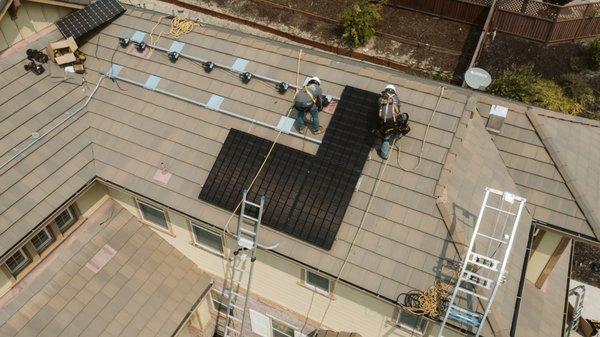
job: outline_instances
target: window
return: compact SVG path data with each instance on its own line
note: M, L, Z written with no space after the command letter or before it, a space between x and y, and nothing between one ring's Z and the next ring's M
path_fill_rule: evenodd
M415 332L420 334L424 333L428 323L426 319L421 316L418 316L403 310L399 310L398 315L396 319L396 324L401 327L412 332Z
M316 290L320 291L324 293L329 293L330 291L330 280L327 278L310 271L306 270L305 271L305 276L304 280L305 284L316 289Z
M211 289L210 294L211 296L213 309L218 311L222 313L226 313L227 303L227 297L223 294L214 289ZM233 308L231 308L230 311L230 315L233 315Z
M70 207L61 212L55 219L55 222L61 232L63 233L70 228L70 227L75 221L75 217L73 212Z
M44 228L38 233L32 237L31 241L35 248L38 253L40 253L44 251L54 240L54 238L48 229L49 228Z
M291 326L284 322L276 319L272 317L270 317L271 319L272 335L274 337L294 337L294 333L295 329Z
M145 203L138 200L137 202L143 219L164 229L169 229L165 212L160 209Z
M194 223L191 223L195 243L208 249L222 254L223 252L222 240L221 235L200 226Z
M30 259L25 252L21 249L17 250L14 254L7 259L5 263L8 268L14 277L25 267L30 263Z

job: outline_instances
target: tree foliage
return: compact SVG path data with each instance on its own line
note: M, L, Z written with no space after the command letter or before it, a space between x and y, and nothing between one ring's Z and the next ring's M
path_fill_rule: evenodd
M557 84L549 80L539 79L533 84L534 94L531 99L531 103L550 110L557 111L573 115L578 115L584 112L585 110L584 106L572 98L566 96L563 89Z
M530 103L534 92L534 83L537 79L537 77L533 72L533 65L517 66L514 65L507 69L497 78L493 82L486 90L490 93L499 96L523 102Z
M372 3L367 0L359 0L350 6L344 9L341 15L342 33L342 38L346 45L352 48L365 45L374 35L376 26L381 17L380 13L382 5L381 3Z
M588 47L588 56L590 61L590 65L592 69L596 70L600 69L600 37L597 37L593 42L592 41Z

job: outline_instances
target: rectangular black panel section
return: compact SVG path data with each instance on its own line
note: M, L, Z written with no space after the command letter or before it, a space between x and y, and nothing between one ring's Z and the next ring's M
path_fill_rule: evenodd
M127 10L120 4L118 0L97 0L97 1L81 9L70 14L59 20L56 24L58 28L65 38L72 37L77 39L83 36L124 13Z
M373 143L372 130L375 124L378 94L346 86L316 155L312 155L277 143L257 180L247 195L251 201L258 202L259 196L268 196L263 216L263 224L325 249L331 248ZM273 143L270 141L235 129L231 129L198 198L232 212L241 200L242 190L248 186L256 174Z

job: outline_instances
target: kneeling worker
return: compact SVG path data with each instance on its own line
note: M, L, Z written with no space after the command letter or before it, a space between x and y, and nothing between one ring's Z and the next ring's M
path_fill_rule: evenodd
M303 87L296 95L294 101L294 108L296 111L296 120L298 131L303 134L305 127L305 114L310 112L312 121L309 126L310 131L315 135L323 133L324 129L320 126L318 114L324 107L324 97L322 94L322 90L320 87L321 82L318 77L311 76L313 77L307 77L304 82Z
M376 135L381 138L381 145L379 153L382 158L387 159L389 156L390 149L397 138L400 138L411 130L408 124L409 116L405 113L400 113L400 101L396 93L395 87L389 83L383 90L379 99L378 127L375 131Z

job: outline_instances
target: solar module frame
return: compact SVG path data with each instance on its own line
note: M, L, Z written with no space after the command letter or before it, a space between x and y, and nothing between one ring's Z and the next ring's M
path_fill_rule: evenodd
M93 3L77 11L73 12L56 22L58 29L65 38L72 37L78 39L106 23L123 14L126 10L117 0L98 0Z
M257 203L260 196L265 195L267 199L263 215L263 224L327 250L331 248L351 199L356 185L374 142L372 132L377 114L377 104L378 94L351 87L345 87L316 155L311 154L279 144L275 144L272 153L248 194L248 199ZM247 188L259 169L273 142L235 129L231 129L202 189L199 199L228 210L233 211L241 199L243 189Z

